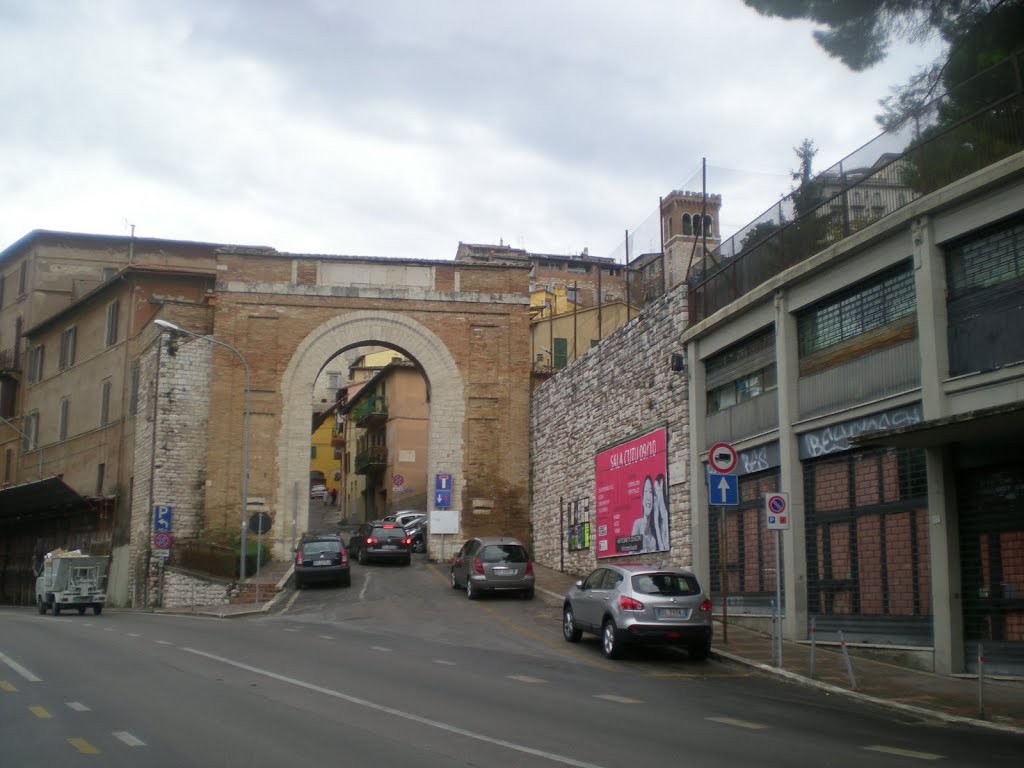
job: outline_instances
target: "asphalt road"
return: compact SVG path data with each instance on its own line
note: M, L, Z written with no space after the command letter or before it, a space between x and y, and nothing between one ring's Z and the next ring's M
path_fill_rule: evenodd
M529 602L513 596L473 601L447 587L446 572L418 557L412 566L354 566L351 588L312 588L285 595L271 615L225 620L107 610L102 616L41 616L29 608L0 608L0 765L9 768L87 764L107 766L558 766L905 766L940 760L946 766L1019 766L1024 756L1024 740L1003 734L918 721L766 677L726 662L693 662L680 652L638 654L618 662L604 661L594 639L572 646L561 639L558 603L541 597Z

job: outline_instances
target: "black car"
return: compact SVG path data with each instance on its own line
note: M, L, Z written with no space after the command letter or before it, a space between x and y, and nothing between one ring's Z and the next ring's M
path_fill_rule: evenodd
M346 548L340 535L331 533L309 534L302 537L296 552L294 575L296 589L301 589L311 583L332 582L340 586L351 586L350 564Z
M396 560L407 566L411 561L412 539L400 524L378 521L363 523L349 541L349 549L360 564L365 564L371 560Z

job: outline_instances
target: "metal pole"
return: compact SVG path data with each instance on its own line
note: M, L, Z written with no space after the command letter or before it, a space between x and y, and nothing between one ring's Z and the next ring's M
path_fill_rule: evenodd
M815 679L816 644L816 617L812 616L810 620L810 638L811 642L810 649L810 670L809 675L811 680Z
M984 656L983 645L979 642L978 653L978 707L980 719L985 719L984 686L984 678L985 674L984 667Z
M782 628L781 621L782 615L781 604L781 530L776 529L776 544L775 548L776 562L776 608L778 620L777 623L777 665L782 668Z
M844 636L841 630L839 632L840 644L844 661L849 677L851 689L856 691L856 680L854 672Z
M722 615L723 643L728 645L728 621L727 608L729 591L728 586L728 577L727 558L728 554L727 529L724 507L719 507L719 540L722 605Z

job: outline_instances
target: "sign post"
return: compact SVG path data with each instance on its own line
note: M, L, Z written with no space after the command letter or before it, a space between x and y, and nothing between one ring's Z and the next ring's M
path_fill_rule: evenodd
M738 463L738 453L732 445L727 443L715 443L709 451L709 473L707 477L710 506L719 506L719 549L722 610L721 615L723 642L728 644L728 601L729 595L728 572L728 546L726 506L738 506L739 502L738 475L732 474Z
M781 583L781 530L789 530L790 522L788 494L784 493L765 493L766 528L775 531L776 579L776 641L777 645L776 656L778 666L782 667Z

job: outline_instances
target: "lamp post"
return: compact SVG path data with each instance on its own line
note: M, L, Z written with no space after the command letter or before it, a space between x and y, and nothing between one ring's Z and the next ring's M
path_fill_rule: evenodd
M250 368L245 358L239 350L232 346L211 336L200 335L180 327L168 321L156 318L153 322L160 327L175 333L179 333L212 343L225 348L236 354L244 367L245 379L245 406L244 417L242 489L241 493L242 499L240 542L240 580L244 580L246 576L246 564L248 489L250 413L250 395L251 385Z
M43 480L43 454L41 446L38 445L38 439L34 439L21 430L14 426L14 424L0 415L0 420L24 439L29 446L35 443L34 448L39 452L38 463L38 472L39 480Z

